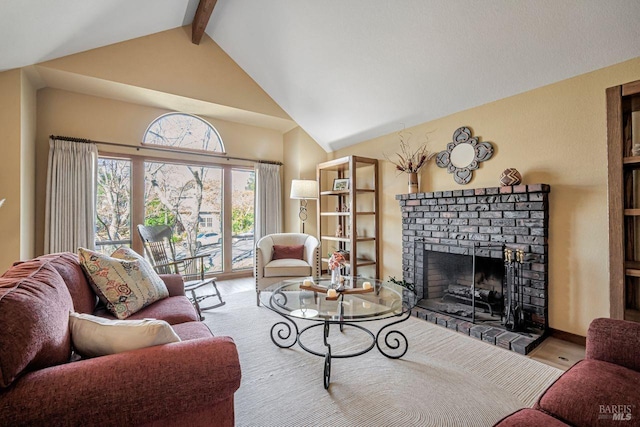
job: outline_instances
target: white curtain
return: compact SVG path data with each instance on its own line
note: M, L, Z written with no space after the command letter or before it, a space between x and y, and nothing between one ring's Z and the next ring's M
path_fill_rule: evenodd
M282 232L282 202L281 165L272 164L256 163L255 167L256 183L255 206L255 242L265 235Z
M95 196L98 150L95 144L91 143L66 141L50 139L50 147L48 165L46 203L45 234L45 253L51 253L67 251L76 252L79 246L94 249L95 221Z

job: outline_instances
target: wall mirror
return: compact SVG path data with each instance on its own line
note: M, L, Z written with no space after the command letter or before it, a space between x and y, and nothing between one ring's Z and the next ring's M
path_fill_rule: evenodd
M448 173L453 174L454 180L459 184L463 185L469 183L473 176L473 170L478 169L480 162L485 161L491 158L493 154L493 146L488 142L479 142L477 137L472 137L472 131L467 127L460 127L453 134L452 142L449 142L446 149L438 153L436 157L436 164L440 167L447 168Z

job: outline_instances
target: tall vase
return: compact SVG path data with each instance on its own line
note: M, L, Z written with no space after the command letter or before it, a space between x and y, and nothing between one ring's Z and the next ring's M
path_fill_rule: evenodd
M341 276L339 267L337 267L332 270L331 271L331 285L333 285L337 287L340 286L340 280Z
M340 276L341 276L340 272L340 268L337 267L332 270L331 271L331 285L340 286Z
M408 193L417 193L419 192L418 185L418 175L416 172L412 172L408 174Z

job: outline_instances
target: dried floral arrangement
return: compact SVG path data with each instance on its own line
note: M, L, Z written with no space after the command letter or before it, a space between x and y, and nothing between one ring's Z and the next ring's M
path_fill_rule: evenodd
M423 143L417 150L413 151L409 143L412 134L404 131L399 133L400 143L400 151L396 153L397 159L393 160L389 156L385 154L386 159L396 166L397 171L409 173L417 173L436 154L429 151L427 147L427 142ZM408 133L408 137L404 135Z
M331 256L329 260L329 269L332 270L337 269L335 268L340 268L345 264L346 260L342 253L338 251L335 251Z

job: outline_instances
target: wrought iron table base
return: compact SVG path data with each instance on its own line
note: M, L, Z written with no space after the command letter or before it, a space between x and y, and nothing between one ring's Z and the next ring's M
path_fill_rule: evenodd
M387 328L405 321L411 316L411 309L406 312L399 314L400 319L384 326L375 334L368 329L358 324L344 320L341 311L339 320L326 320L322 323L318 323L299 329L296 323L291 318L279 313L286 321L277 322L272 326L270 334L273 343L280 348L289 348L297 343L302 349L311 354L325 358L324 367L324 388L328 389L330 384L331 368L331 361L335 358L348 358L363 355L376 346L381 354L392 359L399 359L408 351L408 341L405 335L397 330L387 330ZM345 326L352 327L363 331L371 337L371 343L364 349L353 353L334 355L328 340L331 324L337 324L342 332ZM327 352L321 353L307 347L299 340L306 331L323 326L323 342ZM380 346L382 342L391 352Z

